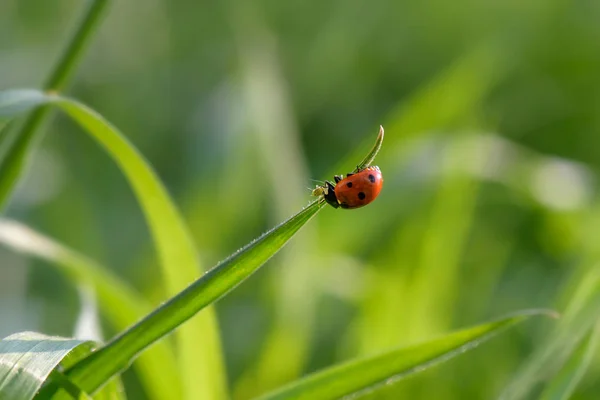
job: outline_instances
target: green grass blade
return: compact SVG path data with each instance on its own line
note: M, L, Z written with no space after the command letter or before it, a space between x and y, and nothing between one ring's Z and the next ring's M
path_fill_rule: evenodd
M141 321L100 349L68 370L66 374L81 387L90 392L99 387L111 377L125 368L141 351L179 326L205 307L223 296L234 288L259 268L287 243L299 229L311 219L326 203L319 201L315 201L280 225L266 233L219 264L176 296L165 303Z
M76 285L91 286L96 294L100 311L117 332L123 330L151 311L151 306L132 288L104 267L84 256L17 222L0 218L0 243L16 251L47 261ZM161 342L145 353L133 364L150 398L157 400L164 400L181 397L181 383L179 379L175 357L171 346L166 342Z
M380 126L379 132L374 145L368 154L364 158L357 166L354 172L358 172L370 166L374 160L382 145L384 137L384 130L383 126Z
M563 366L567 361L597 320L600 313L600 271L597 264L592 266L582 278L563 315L560 322L547 338L537 346L536 350L519 369L499 397L502 400L515 400L531 398L531 392L542 382L551 379Z
M581 380L589 365L595 353L600 335L600 325L597 324L588 335L581 343L563 369L553 379L541 395L540 400L567 400L571 397L577 385Z
M198 256L186 226L161 182L149 165L131 144L112 126L99 115L90 109L74 101L62 98L54 102L76 121L104 147L119 165L129 180L139 200L148 222L157 247L168 294L173 295L177 293L197 277L200 271ZM181 364L180 373L184 382L184 392L187 398L202 398L221 399L226 397L227 389L224 367L221 357L221 346L214 311L210 309L177 332L178 356ZM190 369L189 365L194 365L194 370Z
M86 347L91 346L91 342L79 340L48 336L31 332L23 332L8 336L0 341L0 400L31 400L51 373L71 351L81 346Z
M445 361L473 348L504 330L535 315L549 315L549 311L541 310L532 310L517 313L499 320L458 331L424 343L408 347L391 350L381 354L355 360L315 373L260 398L262 400L307 399L313 400L338 398L349 395L371 391L384 384L390 384L438 363Z
M164 187L155 173L147 162L119 131L94 111L75 101L57 96L46 95L46 101L59 107L84 128L86 132L101 144L120 167L128 179L139 201L146 218L156 245L167 291L169 295L174 295L196 278L199 272L199 260L186 226ZM178 359L181 365L179 369L184 385L184 397L189 398L201 398L222 399L226 397L227 387L221 352L220 340L214 311L208 310L177 332ZM0 201L2 193L3 183L0 181Z
M89 46L92 39L100 24L110 2L109 0L94 0L88 3L87 8L82 17L77 28L63 52L56 65L48 77L44 87L47 91L51 91L55 93L62 91L68 83L73 75L83 56L84 52Z

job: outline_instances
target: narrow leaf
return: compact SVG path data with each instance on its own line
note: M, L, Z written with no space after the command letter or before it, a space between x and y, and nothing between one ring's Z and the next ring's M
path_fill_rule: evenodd
M55 101L57 105L77 122L102 145L115 160L127 177L143 209L158 251L168 294L174 295L197 277L200 270L198 257L190 235L179 213L159 179L146 161L118 130L92 110L74 101L62 98ZM221 399L226 397L227 389L224 367L222 361L220 340L214 310L210 310L197 318L177 333L178 356L182 366L179 371L184 382L184 392L187 397ZM191 364L198 367L194 370L182 367Z
M529 310L517 313L494 322L480 325L452 333L437 339L413 346L391 350L381 354L355 360L332 367L310 375L298 381L294 382L260 398L262 400L307 399L313 400L324 399L333 399L374 390L381 385L394 383L406 377L472 349L502 331L535 315L550 314L544 310Z
M66 371L66 375L87 391L92 392L113 376L125 368L144 349L169 333L202 309L220 298L240 284L267 261L290 240L297 231L305 224L326 204L322 201L317 200L283 223L232 255L209 271L183 291L165 303L151 314L103 347Z
M509 400L530 399L532 393L541 383L550 379L562 368L581 341L594 325L600 313L600 270L597 265L593 265L582 278L575 292L571 297L569 304L562 316L560 322L545 339L537 347L535 351L529 358L516 372L513 378L505 388L498 399Z
M578 384L583 377L595 353L600 335L600 325L597 324L574 352L565 366L552 380L545 390L540 398L542 400L565 400L570 399Z
M361 162L357 166L355 172L358 172L370 166L374 160L378 153L381 148L383 142L384 136L384 130L383 126L380 126L379 132L375 143L373 147Z
M81 346L85 352L89 352L93 342L49 336L32 332L23 332L8 336L0 341L0 400L11 400L15 399L24 400L32 399L50 374L70 352Z

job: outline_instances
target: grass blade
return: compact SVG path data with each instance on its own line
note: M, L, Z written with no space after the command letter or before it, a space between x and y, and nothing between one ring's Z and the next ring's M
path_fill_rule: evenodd
M120 132L97 113L78 102L55 95L45 95L46 103L56 105L83 127L85 131L101 144L120 167L128 179L139 201L146 218L156 245L168 295L175 295L198 276L199 259L186 226L164 187L148 163ZM227 390L226 377L222 360L220 340L214 312L211 310L203 313L177 332L178 359L181 365L180 372L184 385L184 397L189 398L199 398L222 399L226 397ZM194 370L185 367L194 364ZM0 198L3 185L0 181Z
M59 98L54 102L77 122L101 144L117 162L127 177L139 200L154 238L161 261L162 272L166 282L167 294L175 295L199 275L199 261L189 233L179 213L159 179L149 165L131 144L112 126L98 114L73 100ZM185 396L189 398L202 398L221 399L226 397L227 389L225 373L221 353L221 345L214 310L204 313L177 332L178 357L182 366L179 372L182 376ZM196 369L185 368L190 365L194 365Z
M540 398L542 400L567 400L571 397L577 385L581 380L589 365L592 360L595 353L600 335L600 325L597 324L588 335L581 343L563 369L559 373L550 383L548 387L545 389Z
M0 400L11 400L15 399L24 400L32 399L53 370L74 350L78 348L88 353L91 349L92 342L49 336L31 332L23 332L8 336L0 341Z
M549 315L550 312L543 310L533 310L520 312L496 321L461 330L431 341L409 347L392 350L378 355L355 360L315 373L260 398L262 400L307 399L313 400L338 398L349 395L371 391L384 384L390 384L438 363L442 362L470 350L504 330L535 315Z
M374 160L382 146L384 135L384 130L383 126L380 126L379 132L374 145L368 154L364 158L357 166L354 172L358 172L370 166Z
M110 273L109 269L98 264L84 256L44 236L17 222L4 219L0 219L0 242L13 250L47 261L76 285L91 286L96 294L101 313L117 331L121 331L151 311L151 306L139 294L117 277ZM181 397L181 384L173 351L168 342L158 344L140 357L133 365L137 371L149 397L156 400L164 400Z
M290 240L296 232L316 214L326 204L321 201L315 201L301 211L220 263L183 291L165 303L151 314L103 347L65 372L72 380L87 391L92 392L114 375L125 368L141 351L179 326L205 307L218 299L234 288L259 268Z
M594 325L600 312L600 271L597 265L593 265L582 278L564 313L560 322L549 336L537 346L536 350L519 369L499 397L502 400L509 400L530 399L532 391L541 383L552 378L565 364L579 344Z

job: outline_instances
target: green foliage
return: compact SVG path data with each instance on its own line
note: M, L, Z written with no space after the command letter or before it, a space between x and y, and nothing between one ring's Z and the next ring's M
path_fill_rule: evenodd
M332 399L360 393L370 392L376 390L378 386L390 385L415 373L423 370L437 363L447 360L472 349L501 331L533 315L547 313L539 310L531 312L524 312L519 315L512 316L493 322L451 333L438 339L409 347L387 351L381 354L348 362L308 376L260 399L266 400L303 399Z
M597 101L600 62L597 56L598 9L584 3L546 2L408 2L346 3L224 2L88 2L78 25L72 25L81 12L66 0L0 4L0 89L35 85L46 74L40 91L0 91L0 208L10 219L0 220L0 242L38 260L25 264L26 259L0 249L0 336L26 329L69 336L77 311L73 286L91 287L96 295L104 335L115 336L91 355L85 344L56 355L62 366L47 369L33 384L45 383L37 398L216 398L249 399L269 393L291 396L361 394L374 399L567 398L596 399L598 391L597 325L600 307L597 242L600 212L597 190L600 149ZM382 193L370 207L348 213L316 202L228 259L233 251L302 208L310 199L311 178L325 179L352 171L360 160L372 162L373 127L382 122L387 138L376 159L386 181ZM530 306L561 309L559 322L539 320L508 332L474 352L429 369L426 359L456 355L449 341L459 328ZM425 371L390 385L371 385L407 370ZM14 353L0 353L0 365L14 367ZM252 278L246 279L289 240L289 244ZM13 374L0 385L19 385L21 375ZM60 111L45 136L42 129L56 109ZM133 360L132 373L116 374ZM29 398L36 392L30 385L21 393ZM102 145L106 154L97 151L88 137ZM393 358L410 350L416 358ZM61 96L66 89L82 103ZM24 362L37 355L23 350ZM203 276L205 265L218 265ZM124 130L126 138L106 118ZM318 217L303 225L323 207Z
M32 399L55 368L75 349L81 346L84 352L90 353L93 343L86 341L49 336L32 332L23 332L8 336L0 341L0 390L0 399L4 400L15 399Z
M595 351L596 331L596 317L600 312L600 276L597 269L590 269L582 278L572 295L569 303L559 325L548 336L545 341L515 375L514 379L507 386L502 394L501 399L527 399L538 389L541 382L547 385L543 395L549 398L562 398L567 396L574 390L574 386L579 381L589 362L590 352Z
M176 293L176 287L183 288L185 284L196 276L198 269L198 260L186 228L159 180L146 162L118 131L97 114L76 102L53 95L49 95L45 97L46 104L51 102L60 106L105 148L120 166L130 181L146 214L151 231L155 237L168 292ZM194 364L200 359L205 358L204 380L198 378L198 370L184 382L189 386L190 396L205 396L219 398L225 395L224 376L220 359L220 347L214 315L209 311L178 332L179 357L181 361L180 374L185 375L191 371L190 364ZM45 95L31 91L19 90L6 92L3 97L20 99L20 103L34 105ZM6 108L21 111L21 108L15 108L9 103ZM28 102L24 100L28 94L33 100ZM203 341L195 340L200 335L205 336Z
M97 114L74 101L61 98L52 98L53 103L57 104L76 121L104 147L120 166L130 181L144 211L158 250L167 293L174 294L185 287L199 272L197 255L186 227L161 183L146 162L118 131ZM181 363L179 371L184 375L184 384L191 397L223 398L225 394L225 381L220 358L220 346L215 317L212 311L208 310L177 332L178 355ZM130 358L149 343L142 341L141 347L130 348L130 354L116 352L124 357L123 365L118 365L117 369L122 368L130 362ZM207 361L199 368L193 368L201 358ZM94 374L97 378L102 378L102 374ZM173 329L172 324L167 330ZM196 339L203 336L201 341Z
M563 369L552 380L541 395L541 399L546 400L565 400L571 398L577 387L584 375L594 355L597 345L599 331L597 325L581 342L577 349L575 350Z
M57 399L68 398L73 386L78 392L78 397L95 392L128 366L143 350L181 325L201 310L234 288L266 262L307 222L326 204L319 198L303 210L219 264L194 283L122 333L106 345L77 361L64 366L65 373L47 383L48 387L40 392L40 396ZM442 356L451 357L464 345L464 351L494 331L523 319L515 317L459 334L409 350L392 351L382 359L359 360L349 367L343 366L333 372L324 372L325 383L315 382L309 379L309 386L318 389L307 389L304 382L290 390L295 393L322 398L337 397L372 385L408 370L416 370ZM183 229L171 223L178 221L175 210L171 207L166 194L143 160L118 132L99 116L80 104L68 99L53 95L45 98L46 103L51 103L60 107L98 140L118 162L129 177L141 201L149 210L147 214L151 224L170 231L171 235L156 238L159 246L167 249L164 253L178 260L179 251L172 241ZM26 231L25 247L60 264L81 280L87 279L94 286L101 286L112 278L101 273L83 275L81 269L93 272L99 269L84 258ZM371 161L380 148L383 135L381 130L375 147L365 159ZM19 94L30 93L33 98L44 99L43 94L30 91L18 91ZM332 382L337 382L334 392L320 392L319 387L329 388ZM9 223L9 234L5 235L5 241L18 247L20 242L11 242L10 227ZM31 394L23 392L23 398L30 398L40 387L36 386ZM162 212L161 219L153 218L152 211ZM357 372L367 378L362 381L355 380ZM110 301L116 295L105 288ZM6 359L6 364L14 368L17 363ZM48 368L48 375L61 359ZM290 389L284 389L283 397L296 396L284 394ZM166 200L162 203L156 202L155 198ZM32 106L37 105L34 101L28 101ZM69 355L70 348L62 356ZM374 374L364 374L369 370ZM19 383L15 393L19 393Z
M375 143L373 147L361 162L357 166L355 172L359 171L370 166L373 162L375 158L380 150L383 143L384 133L384 128L381 126Z
M100 265L86 257L14 221L0 219L0 243L20 252L45 260L68 278L74 285L92 288L98 300L99 311L112 326L115 331L122 331L152 310L151 305L144 297L104 266ZM156 399L165 399L181 396L181 385L173 347L168 341L158 343L146 352L133 364L147 390L149 397Z
M203 308L215 301L234 288L268 260L324 205L320 202L315 202L279 226L239 251L209 271L202 277L176 296L162 305L145 318L88 358L69 369L66 374L82 387L91 392L95 390L109 378L126 367L138 353L186 321Z

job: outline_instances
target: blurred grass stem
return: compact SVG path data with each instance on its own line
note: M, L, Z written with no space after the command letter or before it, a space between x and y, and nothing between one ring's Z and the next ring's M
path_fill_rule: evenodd
M20 130L9 132L5 137L6 142L1 143L4 150L5 157L0 157L0 201L0 211L4 208L8 201L23 170L28 152L34 144L36 139L39 135L41 125L48 119L51 111L50 106L41 106L35 110L28 116ZM81 20L80 24L70 40L65 50L48 77L44 86L45 92L57 94L62 91L72 77L74 72L98 27L109 0L96 0L91 2Z

